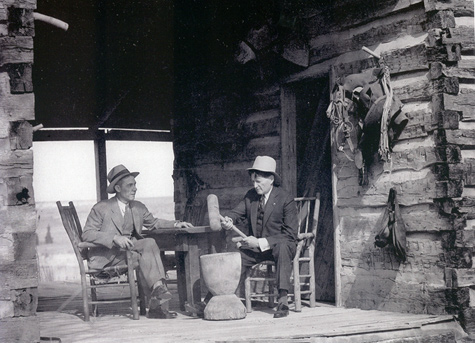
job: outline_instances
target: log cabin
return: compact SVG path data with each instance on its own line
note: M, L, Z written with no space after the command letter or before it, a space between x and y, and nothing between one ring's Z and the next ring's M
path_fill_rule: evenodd
M475 333L475 281L473 268L475 204L473 167L475 163L474 84L475 79L473 2L469 0L392 0L378 1L340 0L236 2L202 1L177 1L168 7L164 1L136 2L119 1L109 8L100 2L42 2L34 0L0 0L0 160L0 274L0 326L8 325L5 341L39 342L39 326L36 312L38 276L35 248L36 222L33 181L33 140L92 139L97 149L98 199L105 198L105 139L173 140L175 156L173 179L176 217L183 218L187 204L205 204L207 194L217 194L223 211L233 208L250 186L246 170L258 154L275 157L284 187L297 196L323 194L315 258L317 300L335 303L339 307L427 314L455 314L466 332ZM399 100L408 125L391 142L389 159L384 159L374 150L367 152L364 163L358 163L358 129L362 127L354 107L346 112L348 120L333 118L328 111L336 102L334 89L350 76L383 69L393 97ZM403 223L404 258L400 257L393 241L383 247L375 245L392 188L397 193L398 221ZM45 36L47 30L32 18L37 7L79 26L82 30ZM135 51L139 59L123 58L109 31L144 49ZM35 130L40 123L50 128L65 126L88 128L65 133ZM152 128L157 131L104 131L103 127L143 129ZM19 205L17 195L26 187L31 198ZM361 87L345 98L354 103ZM54 44L58 50L56 56L44 54ZM352 123L351 129L341 130L341 120ZM74 53L79 41L87 48ZM76 21L72 13L88 14ZM76 63L63 63L74 54ZM111 12L121 19L115 23Z

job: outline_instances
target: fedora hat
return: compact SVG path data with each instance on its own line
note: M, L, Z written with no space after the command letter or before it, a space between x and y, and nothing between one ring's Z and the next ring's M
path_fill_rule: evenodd
M281 184L281 180L280 176L276 172L276 162L272 157L266 156L257 156L254 162L252 167L247 169L250 174L253 171L258 171L268 173L270 173L274 175L274 184L275 186L279 186Z
M134 177L139 176L139 172L130 172L126 167L121 164L116 166L110 170L107 176L107 178L109 182L109 184L107 188L107 192L111 194L116 192L114 188L118 181L119 181L125 177L130 175Z

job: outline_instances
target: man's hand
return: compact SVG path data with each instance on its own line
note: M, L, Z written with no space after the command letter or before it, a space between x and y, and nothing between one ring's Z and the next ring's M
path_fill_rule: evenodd
M227 230L231 230L233 226L233 220L229 217L227 216L221 219L221 225L223 229Z
M258 239L256 237L252 236L245 237L247 238L237 237L232 239L233 242L236 242L236 247L242 249L248 249L253 251L258 252L260 251Z
M193 227L193 224L186 222L178 221L180 222L175 223L175 227L178 228L186 228Z
M125 236L115 235L113 239L113 243L117 246L122 249L128 250L132 248L134 246L133 242L129 238Z

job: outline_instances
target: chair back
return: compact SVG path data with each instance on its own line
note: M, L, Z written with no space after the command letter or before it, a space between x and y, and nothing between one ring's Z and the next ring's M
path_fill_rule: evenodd
M68 235L79 263L84 269L83 260L88 260L87 252L88 252L87 248L81 249L79 246L82 241L82 228L73 202L69 202L69 206L63 206L59 200L56 203L65 229Z
M305 197L295 198L294 201L296 202L298 213L298 233L299 239L309 238L313 238L315 240L317 232L319 214L320 204L320 193L317 193L316 197Z
M195 226L203 226L207 225L206 217L207 213L207 204L206 199L200 198L196 198L186 205L183 220L184 221L191 223Z

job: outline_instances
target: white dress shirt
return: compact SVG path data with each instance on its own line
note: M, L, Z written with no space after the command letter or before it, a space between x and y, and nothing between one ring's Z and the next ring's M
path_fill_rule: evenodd
M118 203L119 207L120 210L123 217L124 217L125 213L125 211L127 204L126 204L122 202L117 198Z

